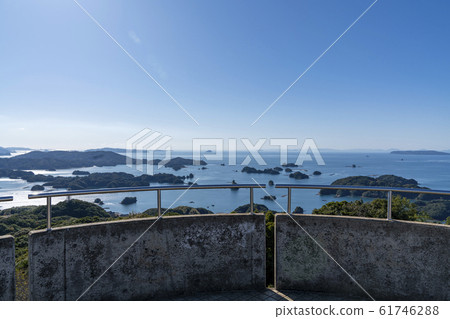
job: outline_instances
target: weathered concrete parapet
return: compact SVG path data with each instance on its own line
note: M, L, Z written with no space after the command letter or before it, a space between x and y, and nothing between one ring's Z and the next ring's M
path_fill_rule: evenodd
M156 218L127 220L67 227L54 229L50 232L36 231L30 233L29 246L30 300L77 300L112 263L111 268L84 294L81 300L139 300L162 299L167 296L195 293L201 291L213 291L247 289L261 289L265 287L265 232L264 215L234 214L206 215L165 217L155 222ZM114 264L115 260L136 241L134 245ZM143 236L138 238L149 228Z
M11 236L0 236L0 301L11 301L15 299L15 253L14 238Z
M288 215L276 215L276 271L275 280L277 289L298 289L308 291L320 291L358 295L366 295L305 232L306 231L350 274L377 300L450 300L450 277L449 258L450 226L411 222L349 217L309 215L292 216L304 228L304 232Z

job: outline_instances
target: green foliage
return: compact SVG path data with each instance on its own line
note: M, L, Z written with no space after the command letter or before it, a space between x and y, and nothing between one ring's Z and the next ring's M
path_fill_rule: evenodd
M274 236L275 228L274 213L271 211L267 211L265 214L266 238L266 285L273 285L274 281Z
M339 202L330 202L326 204L319 209L314 209L312 214L331 215L352 216L376 218L387 218L387 199L376 199L366 203L361 200L357 200L352 202L343 201ZM394 196L392 202L392 216L394 219L414 221L426 221L430 217L417 209L416 205L406 198L399 196Z
M416 201L415 203L420 211L422 211L429 215L432 218L441 221L443 221L450 216L450 200L438 199L434 200L428 201Z
M450 225L450 216L448 217L447 218L445 224L448 225Z

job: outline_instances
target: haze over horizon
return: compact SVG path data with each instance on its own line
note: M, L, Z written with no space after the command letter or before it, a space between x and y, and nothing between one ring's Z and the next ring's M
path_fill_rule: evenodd
M124 148L127 138L147 127L173 137L171 144L174 150L190 150L191 138L248 138L253 141L262 138L298 138L300 145L305 138L313 138L319 149L416 150L449 150L450 146L444 137L449 135L450 67L448 60L450 25L447 15L450 5L447 1L378 1L255 125L250 126L264 110L372 4L374 0L310 0L278 2L272 1L241 1L214 2L203 0L192 2L178 1L78 1L118 42L139 63L198 121L198 125L109 38L74 1L0 1L0 63L1 147L20 146L41 149L83 149L107 147Z

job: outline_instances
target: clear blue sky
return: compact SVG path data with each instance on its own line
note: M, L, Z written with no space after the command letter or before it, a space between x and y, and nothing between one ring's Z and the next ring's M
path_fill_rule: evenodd
M254 127L249 126L266 107L294 81L373 1L369 0L213 1L208 0L134 1L78 0L148 71L200 122L199 127L150 79L124 53L72 0L0 0L0 146L19 146L72 149L110 146L124 147L127 138L145 127L157 130L173 137L174 148L188 148L192 137L226 138L243 137L255 139L261 137L314 138L319 148L353 149L357 148L450 149L450 60L450 0L380 0Z

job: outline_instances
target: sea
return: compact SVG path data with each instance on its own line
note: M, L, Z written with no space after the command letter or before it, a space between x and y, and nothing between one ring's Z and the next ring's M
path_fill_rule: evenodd
M268 185L269 180L281 184L287 183L304 185L313 184L328 185L337 179L350 176L367 176L376 177L381 175L390 174L417 180L420 186L432 189L450 191L450 156L442 155L403 155L378 152L321 152L325 165L318 165L313 156L311 161L305 161L302 166L292 168L293 172L298 171L309 175L309 179L297 180L289 177L289 173L283 171L279 175L241 173L243 166L249 166L259 169L281 167L280 156L277 152L260 152L267 165L260 165L252 158L248 165L240 165L248 154L244 152L237 152L237 165L230 165L226 155L223 160L209 160L205 170L199 166L191 166L175 171L170 168L154 168L153 173L169 173L182 176L192 173L195 177L190 181L196 181L198 185L231 184L233 180L239 183L253 183L266 184L266 192L261 189L254 189L254 203L266 205L270 210L281 211L287 207L287 189L278 189ZM239 206L249 204L249 189L232 190L228 189L198 190L191 189L186 192L177 190L169 191L162 191L162 207L166 208L180 206L203 207L215 213L229 213ZM132 193L123 193L77 196L73 198L92 202L99 197L104 203L103 207L108 211L124 214L137 213L156 207L156 192L136 192ZM28 183L22 180L0 178L0 196L14 196L14 202L0 202L0 209L20 206L45 205L45 199L28 199L28 195L35 192L31 192L31 187L39 183ZM311 213L313 209L318 208L331 201L360 199L350 197L318 196L318 190L296 189L292 191L292 209L298 206L302 207L305 213ZM92 172L126 172L137 176L144 173L137 168L122 165L111 167L88 167L76 169ZM63 169L54 171L32 170L35 174L41 174L70 177L75 169ZM137 203L129 205L120 204L124 197L137 197ZM192 154L187 152L173 152L172 156L192 158ZM298 153L289 153L287 162L295 162ZM276 201L262 199L267 193L276 197ZM52 199L52 205L67 198L61 197ZM44 192L61 191L47 187ZM312 174L316 170L322 173L319 177ZM168 185L155 183L150 186Z

